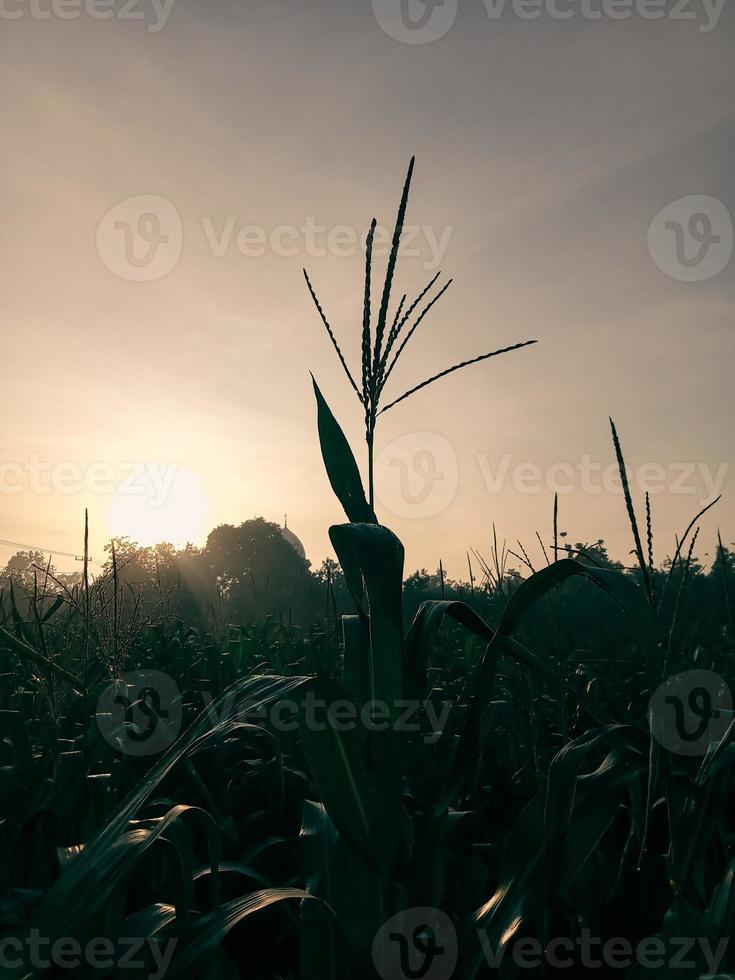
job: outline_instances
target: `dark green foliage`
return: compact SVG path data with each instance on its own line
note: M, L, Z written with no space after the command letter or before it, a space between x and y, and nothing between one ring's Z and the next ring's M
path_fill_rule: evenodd
M554 936L673 940L689 937L716 944L735 933L735 720L701 756L678 754L655 741L661 706L652 696L671 675L696 667L733 680L732 555L719 540L715 567L706 574L693 553L702 511L684 534L668 567L654 568L650 502L646 509L645 551L629 486L625 493L638 565L634 573L609 560L603 545L560 545L555 502L552 545L538 571L519 542L525 578L508 567L509 550L494 537L490 562L473 553L483 575L464 584L420 571L403 583L403 545L376 517L341 429L315 384L320 444L329 480L350 522L329 529L341 567L327 562L315 576L274 526L258 520L215 529L202 553L139 549L116 541L107 572L95 580L88 575L87 548L81 581L66 582L23 557L0 600L0 817L4 846L0 859L0 939L109 937L119 948L129 936L147 941L137 971L111 966L102 976L148 978L166 951L169 977L373 980L375 940L385 922L418 906L443 909L458 934L457 978L527 975L509 956L494 975L485 962L525 937L545 946ZM182 726L171 743L149 758L120 750L141 731L126 716L106 739L100 697L132 671L165 673L177 692L166 708L181 712ZM337 352L374 428L378 398L392 366L386 360L414 308L402 300L389 328L390 289L412 173L408 171L374 335L371 331L369 239L363 323L362 391ZM291 603L300 589L315 588L318 613L308 628L295 626L273 606ZM10 978L60 975L25 953ZM698 946L683 977L704 975L708 966ZM223 607L201 610L211 584L217 584ZM69 974L82 980L102 975L87 962ZM733 972L735 951L727 949L718 970ZM634 979L651 973L634 967L621 974ZM614 428L614 448L622 472L625 464ZM563 975L588 976L579 964ZM161 722L160 704L146 717Z

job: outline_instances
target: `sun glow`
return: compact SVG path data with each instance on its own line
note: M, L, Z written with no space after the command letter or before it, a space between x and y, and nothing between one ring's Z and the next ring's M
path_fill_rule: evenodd
M127 536L144 547L165 541L180 547L187 543L202 544L211 528L211 501L200 477L189 470L173 467L161 471L149 469L130 486L118 490L106 514L107 531L114 537Z

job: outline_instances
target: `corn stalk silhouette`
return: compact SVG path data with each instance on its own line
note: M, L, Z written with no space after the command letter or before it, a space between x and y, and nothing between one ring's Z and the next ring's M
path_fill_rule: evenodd
M442 287L437 286L442 272L437 273L412 302L406 307L407 294L402 296L389 323L391 295L415 162L412 156L408 169L398 210L377 316L373 324L372 304L373 248L377 220L373 218L367 235L361 345L361 372L359 386L350 369L306 270L303 271L310 294L348 380L363 408L368 470L368 505L374 521L374 450L377 421L380 416L418 391L459 370L488 359L534 344L536 340L529 340L483 354L453 365L428 378L387 403L383 405L385 388L403 352L419 326L452 283L450 278ZM318 401L322 398L315 383Z

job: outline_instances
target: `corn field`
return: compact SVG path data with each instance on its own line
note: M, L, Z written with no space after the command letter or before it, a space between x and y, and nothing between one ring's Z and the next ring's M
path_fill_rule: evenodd
M735 727L731 697L735 643L730 601L732 561L720 541L715 564L725 610L702 644L694 616L716 616L690 599L696 543L707 507L680 537L668 568L654 563L651 502L632 499L619 432L611 423L612 447L621 475L635 561L632 569L606 567L560 546L556 529L542 568L525 561L525 574L506 589L499 575L490 606L443 598L425 601L406 623L403 544L376 514L373 453L380 416L454 371L483 372L488 361L534 342L513 343L442 370L397 398L385 395L386 384L415 331L447 289L436 276L414 301L393 298L399 244L413 175L413 160L405 180L383 286L374 290L373 225L367 240L359 367L351 370L308 273L307 288L364 417L365 446L352 447L314 379L319 444L327 476L347 520L328 531L352 600L350 613L305 630L274 622L231 626L216 635L171 618L132 611L114 556L111 573L63 590L45 578L31 598L3 594L0 633L0 813L4 845L0 858L0 941L3 977L101 977L302 978L306 980L523 977L531 970L542 976L696 977L733 975L735 966ZM582 637L569 628L571 608L593 610Z

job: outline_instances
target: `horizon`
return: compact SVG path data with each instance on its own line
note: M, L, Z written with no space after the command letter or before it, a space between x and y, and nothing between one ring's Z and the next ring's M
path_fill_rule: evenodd
M377 510L406 544L406 568L435 567L441 558L450 574L461 576L467 548L482 548L492 533L533 545L537 529L549 538L555 486L562 527L575 542L603 539L618 560L631 550L624 500L605 475L615 462L607 416L617 423L640 517L649 487L658 557L673 553L675 537L704 504L723 494L702 531L705 541L734 528L731 413L733 148L732 69L733 10L713 10L712 20L656 19L523 18L511 4L495 17L484 4L465 5L442 36L409 45L379 2L359 13L322 0L305 12L280 2L243 11L229 4L207 17L191 0L176 0L156 21L18 17L6 26L20 42L2 61L3 78L17 93L3 110L14 136L7 176L3 386L14 416L3 441L3 537L74 554L88 507L92 554L113 534L202 542L209 528L259 514L276 521L287 510L310 556L332 556L326 529L342 519L322 472L308 370L313 372L365 468L360 416L302 278L305 265L349 363L358 361L365 232L377 217L381 270L408 159L418 159L394 292L415 295L439 270L454 283L412 341L409 359L390 381L392 397L455 361L531 338L539 343L444 379L382 417L376 445ZM146 506L173 468L177 475L165 507ZM141 493L119 492L134 466L146 466ZM118 490L89 491L100 474ZM29 48L39 66L32 78L24 71ZM330 85L309 69L327 63Z
M205 550L208 536L219 527L228 526L236 527L249 521L262 520L275 525L282 531L287 528L301 541L297 532L291 527L260 515L252 515L236 523L226 522L210 529L202 543L186 540L178 542L166 539L144 543L127 534L114 535L105 544L100 555L90 554L87 559L93 576L102 574L103 567L110 563L109 547L111 542L129 541L141 551L172 547L177 553L193 547L197 551ZM0 539L0 571L10 558L22 552L37 552L50 562L55 571L68 575L80 571L84 552L82 534L82 547L75 552L57 553L32 544ZM447 578L463 583L468 582L468 558L473 564L473 574L476 580L481 571L478 558L491 558L493 539L491 528L486 550L471 544L466 550L464 568L450 569L440 556L433 564L412 567L405 563L404 578L425 571L431 575L438 574L441 566ZM604 538L583 542L575 540L560 525L558 551L576 553L576 544L584 545L592 551L598 546L604 547L611 561L620 563L624 568L635 569L635 548L631 547L624 555L614 554ZM692 559L706 570L711 570L718 559L717 551L719 527L712 531L713 539L710 544L706 534L699 539L700 548L694 551ZM522 556L515 553L515 546L522 545L524 550L528 551L527 543L498 536L497 542L504 550L507 544L510 557L507 564L509 570L527 574ZM334 555L310 556L307 550L305 556L312 572L316 572L327 559L334 559ZM659 554L655 568L665 568L676 550L676 540L671 551ZM544 547L549 555L553 552L553 533L548 540L544 540ZM735 541L722 540L726 552L735 547ZM546 558L536 535L534 543L541 551L542 558ZM100 556L106 552L104 559Z

